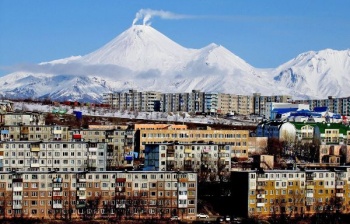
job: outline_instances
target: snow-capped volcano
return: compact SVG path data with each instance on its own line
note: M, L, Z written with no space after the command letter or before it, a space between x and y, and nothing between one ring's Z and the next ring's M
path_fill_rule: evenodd
M277 84L290 89L293 91L295 97L302 98L312 97L315 98L327 98L327 96L335 96L339 97L350 96L350 92L348 88L350 85L350 50L337 51L330 49L326 49L318 52L312 51L306 52L299 55L295 58L282 65L275 69L274 73L274 79Z
M350 94L344 86L349 86L348 79L350 68L350 51L340 51L328 50L317 52L307 52L275 69L257 69L247 63L224 47L213 43L200 49L191 49L181 46L150 26L144 25L133 25L108 43L92 53L82 56L74 56L25 67L20 72L15 72L0 78L0 94L6 97L17 98L49 98L59 100L102 101L102 93L116 91L123 91L131 88L143 91L150 90L164 92L188 92L194 89L245 95L251 95L255 92L259 92L265 95L288 94L299 98L335 96L345 96Z

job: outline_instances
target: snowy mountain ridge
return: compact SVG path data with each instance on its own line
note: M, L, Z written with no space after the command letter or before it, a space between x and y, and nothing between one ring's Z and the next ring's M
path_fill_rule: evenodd
M135 89L142 91L177 92L189 92L194 89L203 91L229 93L244 95L251 95L256 92L266 95L276 95L287 94L296 99L309 98L316 99L327 98L327 96L342 97L350 96L350 65L350 50L339 51L330 49L326 49L318 52L311 51L300 54L295 58L273 69L267 69L255 68L222 46L212 43L200 49L192 49L181 46L150 26L144 25L132 25L132 26L105 45L88 55L69 57L26 67L19 71L0 77L0 94L7 98L50 98L54 100L72 100L102 102L102 93Z

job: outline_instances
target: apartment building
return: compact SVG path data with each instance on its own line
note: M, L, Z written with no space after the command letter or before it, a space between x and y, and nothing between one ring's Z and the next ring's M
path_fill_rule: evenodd
M19 140L28 141L53 141L51 140L60 141L67 141L69 136L68 135L68 126L54 125L5 125L0 127L0 140L7 141L21 141Z
M219 173L223 171L231 171L231 158L235 158L248 159L248 155L247 151L234 148L230 145L205 144L201 143L184 144L166 143L161 144L145 144L145 159L144 164L145 170L158 170L169 171L173 170L190 171L202 172L204 170L209 170L214 173Z
M233 94L229 94L221 93L218 96L218 113L221 114L226 114L236 112L238 113L238 95Z
M212 114L214 115L218 113L218 95L220 94L216 93L205 93L204 110L205 113L208 114Z
M330 95L327 99L323 99L303 100L296 100L293 102L300 103L309 104L310 106L310 110L312 110L316 107L328 107L329 111L333 113L340 114L346 116L350 116L350 97L335 98L331 96Z
M260 114L265 110L265 102L289 102L292 97L284 95L278 96L262 96L258 93L251 95L241 95L221 93L203 92L196 90L192 90L192 92L186 93L174 93L144 92L138 92L135 90L130 90L127 92L105 93L103 95L103 103L111 105L112 108L119 110L123 110L149 112L157 111L164 112L181 112L179 111L195 113L220 114L226 114L230 112L235 112L242 115L248 115L253 113Z
M245 150L248 152L249 130L214 130L209 127L205 130L192 130L188 129L180 130L175 130L171 128L174 126L170 126L166 129L145 129L137 130L135 134L135 151L140 153L141 157L145 158L143 154L146 144L160 144L168 142L172 142L182 144L188 144L196 142L201 143L226 144L234 146L238 149Z
M235 183L232 187L232 198L236 204L241 205L236 208L236 215L248 217L266 217L284 214L292 216L312 215L316 213L333 212L350 213L348 192L349 186L348 179L350 172L350 167L337 167L333 170L264 170L238 171L232 172L231 181Z
M134 154L134 135L135 131L131 127L125 126L107 126L102 125L98 126L89 126L89 129L70 130L69 137L70 140L79 141L83 140L86 141L102 142L107 144L107 170L112 170L129 168L133 168Z
M4 121L4 125L44 125L45 123L45 117L43 113L39 112L24 112L20 111L22 112L8 112L3 116L5 117Z
M124 92L106 93L103 94L103 103L111 105L112 108L123 111L123 110L134 111L139 111L148 112L159 111L159 106L160 108L159 102L161 94L160 92L152 91L142 92L138 92L135 90L129 90L128 92Z
M74 172L51 172L16 171L12 172L0 172L0 185L1 203L0 208L6 218L21 217L25 218L56 219L78 219L117 218L166 218L176 214L184 219L194 219L197 212L197 174L192 172L138 172L108 171Z
M11 171L15 170L22 171L78 171L91 170L104 171L106 170L107 152L107 143L99 142L75 142L53 141L41 141L37 142L29 141L7 141L3 142L0 142L0 171Z
M288 95L284 95L268 96L261 96L261 94L259 93L254 93L253 96L253 113L259 115L261 115L265 110L266 112L266 103L268 102L285 103L290 102L292 101L292 97Z

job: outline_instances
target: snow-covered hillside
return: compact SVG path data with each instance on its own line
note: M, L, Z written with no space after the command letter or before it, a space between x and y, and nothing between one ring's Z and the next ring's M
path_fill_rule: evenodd
M251 95L255 92L259 92L264 95L287 94L291 95L295 98L325 98L329 95L340 97L350 95L349 83L350 67L350 50L338 51L328 49L320 52L308 52L301 54L294 59L274 69L259 69L255 68L222 46L212 43L200 49L188 49L176 43L152 27L145 25L133 25L114 39L99 49L84 56L74 56L43 63L33 66L28 66L21 71L12 73L0 78L0 94L6 97L15 98L50 98L56 100L73 100L101 102L103 92L123 91L133 88L141 91L152 90L164 92L188 92L194 89L209 91L247 95Z

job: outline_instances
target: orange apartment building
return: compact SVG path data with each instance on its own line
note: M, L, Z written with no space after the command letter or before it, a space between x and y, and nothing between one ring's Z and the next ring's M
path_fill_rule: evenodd
M193 172L138 172L134 171L128 172L112 171L90 172L48 172L14 171L14 172L0 172L0 209L5 218L21 217L28 218L53 219L87 219L116 218L120 219L131 218L168 218L174 215L188 219L195 219L197 211L197 174Z

